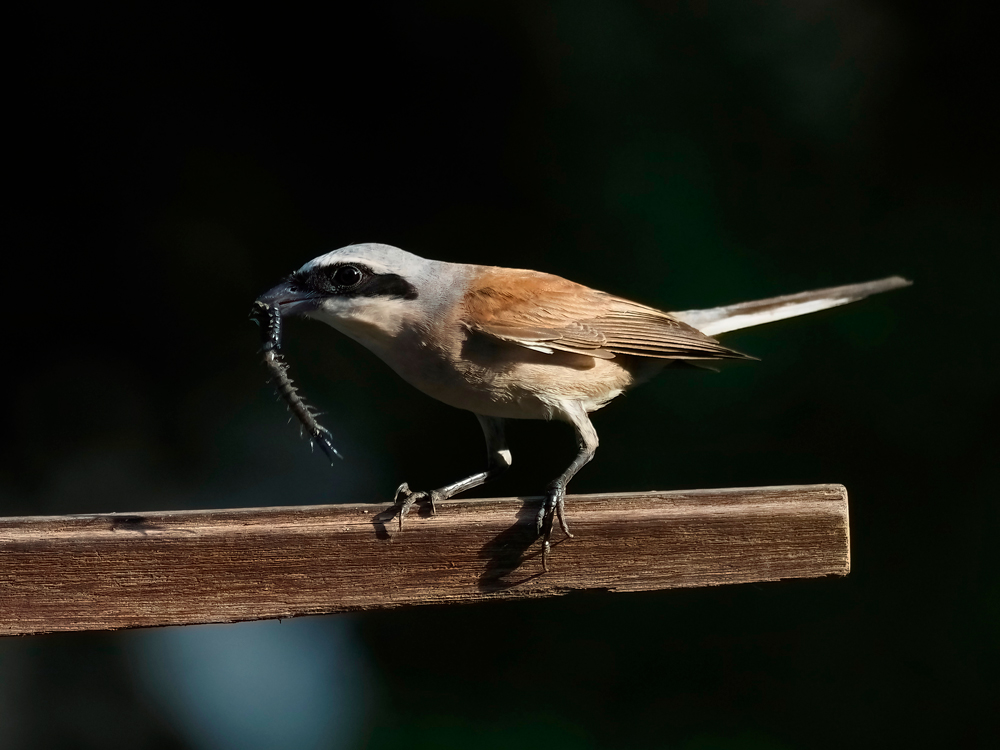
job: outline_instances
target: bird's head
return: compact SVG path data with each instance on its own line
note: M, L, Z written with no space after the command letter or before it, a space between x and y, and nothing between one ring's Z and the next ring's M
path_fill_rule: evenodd
M389 245L366 243L340 248L311 260L280 283L259 297L258 301L274 306L281 317L304 316L320 320L369 346L377 339L398 335L401 328L409 324L419 323L439 296L441 268L451 265L425 259Z

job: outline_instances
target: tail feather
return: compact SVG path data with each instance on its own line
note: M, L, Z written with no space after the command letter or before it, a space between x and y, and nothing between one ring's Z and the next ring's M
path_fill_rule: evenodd
M912 285L911 281L898 276L894 276L875 281L841 286L707 309L672 312L672 316L710 336L810 313L850 303L874 294Z

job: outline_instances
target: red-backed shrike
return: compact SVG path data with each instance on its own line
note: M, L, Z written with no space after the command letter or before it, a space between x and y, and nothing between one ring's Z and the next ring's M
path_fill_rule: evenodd
M512 464L504 435L504 419L559 419L574 426L580 451L568 468L549 484L536 523L547 547L555 516L568 536L563 507L567 483L594 455L599 438L588 416L626 390L652 377L669 362L708 363L716 360L749 358L717 342L718 334L838 306L911 283L898 277L701 310L665 312L549 274L533 271L427 260L386 244L361 244L345 247L315 258L257 300L257 314L266 313L269 344L264 345L281 391L318 444L329 454L334 452L327 435L297 396L278 358L281 316L301 315L323 321L367 347L416 388L445 403L475 413L486 435L488 469L430 492L413 492L405 483L397 489L394 510L401 522L414 502L442 500L495 479Z

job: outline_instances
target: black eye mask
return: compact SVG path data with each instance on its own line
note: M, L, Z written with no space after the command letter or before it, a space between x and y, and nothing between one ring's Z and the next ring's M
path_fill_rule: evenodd
M308 272L295 272L287 280L293 287L322 296L357 297L385 297L391 299L415 300L419 296L416 288L403 277L393 273L377 273L365 265L358 263L344 263L315 268Z
M273 375L279 395L286 401L290 410L308 431L312 442L320 448L332 462L334 457L343 458L333 445L330 432L318 423L314 411L303 401L288 374L288 367L280 353L282 330L282 319L277 305L257 300L252 308L250 319L260 326L263 344L261 350L264 355L264 362Z

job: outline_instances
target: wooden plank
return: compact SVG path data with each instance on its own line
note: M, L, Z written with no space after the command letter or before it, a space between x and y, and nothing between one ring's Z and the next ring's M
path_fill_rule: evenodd
M382 506L343 505L12 518L0 519L0 635L250 620L433 603L548 596L584 589L635 591L847 574L849 570L848 506L845 488L840 484L572 496L567 499L568 520L577 538L565 540L556 529L549 572L543 574L534 521L540 498L456 500L441 503L434 518L412 513L402 533L372 521Z

